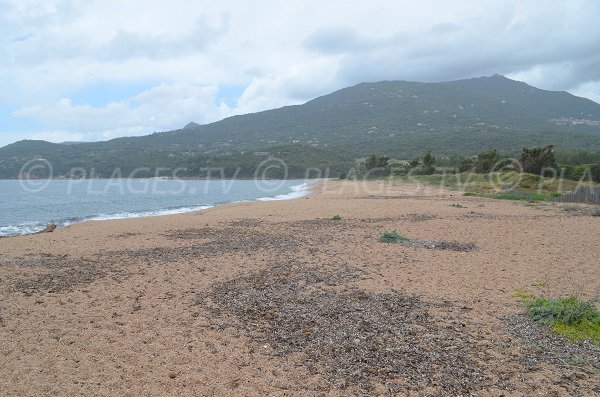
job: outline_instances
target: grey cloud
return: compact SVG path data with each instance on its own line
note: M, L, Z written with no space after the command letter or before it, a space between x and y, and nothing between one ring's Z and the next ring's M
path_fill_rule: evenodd
M324 27L317 30L304 40L303 45L306 48L310 50L322 53L338 53L352 50L361 49L366 47L366 43L359 38L357 33L353 28L342 26L338 26L336 27Z
M115 37L103 48L101 52L104 58L114 60L119 60L131 58L140 58L159 59L180 56L204 50L209 46L214 43L222 36L227 33L229 26L229 15L223 14L221 22L221 26L215 27L211 26L204 17L198 19L193 29L187 36L181 37L171 37L167 35L141 35L136 33L125 31L119 31Z
M162 59L186 55L206 50L210 45L215 43L229 30L229 14L223 14L219 26L213 27L204 17L200 17L196 22L192 30L186 35L180 37L163 34L159 35L145 35L124 30L118 31L114 37L105 43L91 43L84 37L62 36L58 33L50 33L44 32L36 34L28 33L21 36L21 40L13 40L5 44L0 43L0 64L22 64L33 65L55 60L62 61L76 59L106 61L120 61L133 58Z
M456 23L448 22L444 22L446 23L442 23L436 24L431 27L431 31L435 34L439 34L452 33L456 32L462 29L462 26Z
M594 19L600 9L598 4L595 12L590 10L589 14L559 23L539 17L523 21L516 20L512 9L492 20L480 19L437 25L420 32L414 32L409 36L399 33L375 39L358 35L347 36L342 42L347 43L351 37L353 43L369 43L368 46L346 44L341 47L323 45L318 48L322 51L332 49L343 55L339 61L337 75L340 81L350 85L360 81L370 81L390 79L399 79L421 81L443 81L498 73L507 74L525 72L536 68L547 72L547 78L540 82L543 88L566 90L576 87L584 82L600 80L600 26ZM327 35L312 34L309 43L327 43ZM560 15L560 11L556 11L555 16Z

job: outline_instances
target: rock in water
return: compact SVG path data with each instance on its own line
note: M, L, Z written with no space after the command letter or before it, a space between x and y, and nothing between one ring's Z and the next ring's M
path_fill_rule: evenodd
M51 224L46 227L46 228L36 233L49 233L54 231L57 227L55 224Z

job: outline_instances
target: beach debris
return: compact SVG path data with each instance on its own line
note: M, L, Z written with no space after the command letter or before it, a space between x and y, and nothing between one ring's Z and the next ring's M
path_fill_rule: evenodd
M470 252L478 249L475 243L463 243L455 241L441 240L415 240L401 235L395 230L389 232L385 232L379 237L379 242L388 243L396 243L417 248L437 249L442 250L448 250L462 252Z
M446 322L430 313L430 309L440 310L440 306L423 301L419 298L399 291L384 293L367 292L352 287L348 284L360 276L360 272L350 267L342 267L335 271L298 265L278 264L267 269L217 284L210 290L199 295L197 302L207 308L211 322L217 328L234 330L244 337L249 337L257 346L270 345L269 354L282 357L301 353L302 363L312 374L322 374L332 386L341 389L356 388L367 394L372 393L374 385L383 385L391 396L400 391L418 391L433 386L444 395L461 395L480 386L487 379L471 354L478 354L474 337L457 321ZM346 286L342 292L334 287Z
M72 290L77 287L88 284L105 275L108 270L106 266L102 266L100 262L95 260L71 257L67 255L40 254L11 259L0 263L16 267L29 268L34 271L27 272L25 277L15 280L11 286L11 290L22 292L28 295L41 292L67 292Z
M455 241L441 240L410 240L403 242L403 244L418 248L436 249L443 250L448 250L460 252L467 252L474 251L478 249L477 245L473 243L463 243Z

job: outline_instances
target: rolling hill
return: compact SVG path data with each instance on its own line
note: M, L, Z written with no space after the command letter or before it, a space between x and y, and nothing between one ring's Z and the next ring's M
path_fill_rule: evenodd
M493 147L506 152L516 152L524 146L552 144L566 148L600 149L600 104L564 92L546 91L497 75L489 77L438 83L391 81L358 84L315 99L303 104L228 118L211 124L201 125L192 122L181 129L137 137L119 138L103 142L72 144L55 144L42 141L22 141L0 148L0 178L16 178L23 164L38 155L53 163L55 175L66 175L71 167L80 167L90 171L93 167L95 176L109 177L117 166L124 176L137 167L184 167L186 175L202 175L202 168L216 165L230 167L243 165L249 169L269 156L280 156L294 168L333 165L337 172L350 164L353 159L375 153L397 158L410 158L431 149L435 154L473 154Z

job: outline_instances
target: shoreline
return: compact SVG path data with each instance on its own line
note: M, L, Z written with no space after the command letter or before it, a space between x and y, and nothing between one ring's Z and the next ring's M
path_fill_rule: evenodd
M291 191L287 193L273 196L266 196L253 199L220 202L213 204L201 205L194 207L185 206L169 209L160 209L148 211L131 212L127 212L99 215L93 215L85 218L58 224L53 222L40 226L42 228L52 224L56 225L58 229L62 229L86 222L102 222L116 220L144 218L168 216L198 212L225 205L247 202L266 201L294 200L298 198L302 198L314 193L315 186L327 180L323 178L310 179L298 180L302 184L290 186ZM31 235L39 233L41 231L32 231L23 233L0 235L0 238L8 238ZM146 179L157 179L155 178L143 178ZM219 181L219 179L211 179Z

